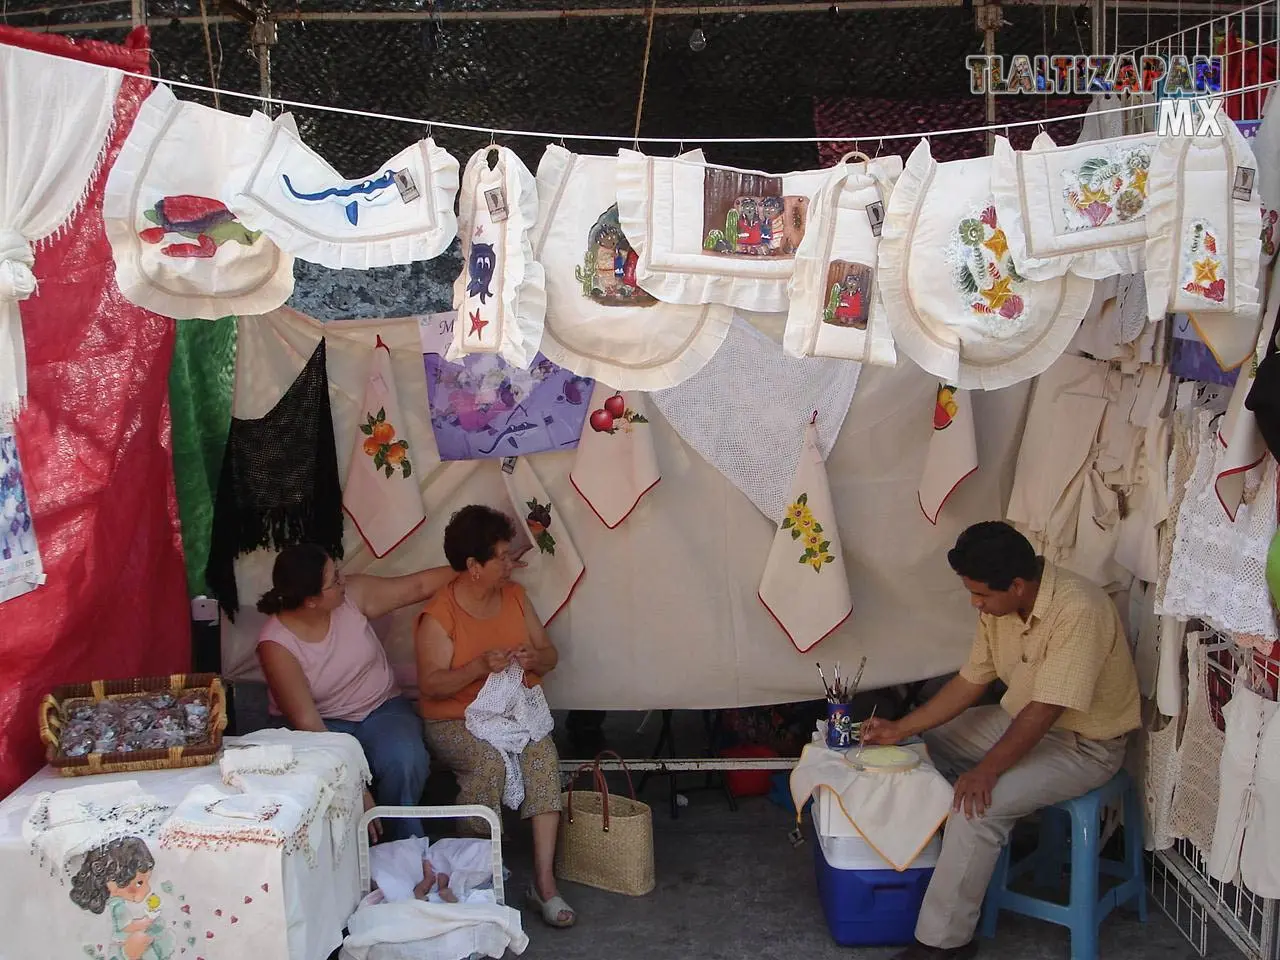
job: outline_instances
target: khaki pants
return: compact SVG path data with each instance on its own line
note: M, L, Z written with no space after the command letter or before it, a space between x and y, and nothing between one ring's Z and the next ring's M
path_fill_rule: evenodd
M973 939L986 891L1000 853L1017 821L1041 808L1082 795L1106 783L1123 765L1126 737L1100 743L1057 729L1050 731L1022 760L1000 777L992 791L992 803L983 817L968 819L962 811L953 811L946 823L941 854L927 892L916 927L916 939L929 946L948 948L960 947ZM950 780L976 765L1008 729L1012 720L999 705L973 707L949 723L924 735L933 762Z

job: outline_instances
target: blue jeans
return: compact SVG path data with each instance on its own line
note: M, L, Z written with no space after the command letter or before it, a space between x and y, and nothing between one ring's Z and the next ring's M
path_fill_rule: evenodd
M362 746L373 776L372 793L379 806L420 806L430 767L429 756L424 742L422 722L413 703L405 697L394 697L373 711L362 722L326 718L323 722L329 731L353 735ZM414 817L382 820L384 839L389 841L426 835L421 821Z

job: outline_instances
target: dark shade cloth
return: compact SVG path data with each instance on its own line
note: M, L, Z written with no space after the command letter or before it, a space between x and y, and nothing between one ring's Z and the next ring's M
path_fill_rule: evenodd
M1267 342L1263 360L1259 364L1255 379L1245 400L1245 407L1254 413L1258 428L1271 455L1280 458L1280 354L1276 342L1277 333L1280 329L1280 319L1276 323Z
M82 206L53 237L37 246L35 268L39 292L19 305L27 352L28 397L15 429L47 583L0 606L0 796L6 795L39 769L44 761L36 719L40 700L56 685L188 672L191 660L191 635L172 469L167 379L174 338L174 321L144 311L122 298L115 281L112 254L103 226L102 197L107 174L152 83L125 76L116 99L114 122L99 169L88 185ZM150 53L146 29L134 30L123 45L69 39L0 26L0 43L143 74L149 73Z
M322 545L334 558L341 558L343 526L342 501L326 367L326 345L323 337L300 374L271 411L257 420L231 419L215 505L205 581L232 622L239 606L233 561L239 556L267 546L279 550L291 544L306 542Z

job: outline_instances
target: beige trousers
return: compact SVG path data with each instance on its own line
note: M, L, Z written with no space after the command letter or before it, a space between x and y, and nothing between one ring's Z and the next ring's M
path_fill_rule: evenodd
M1104 784L1122 767L1126 737L1099 743L1066 731L1052 729L1022 760L1000 777L992 792L992 803L983 817L967 818L962 811L953 811L946 823L941 853L923 903L916 929L917 941L939 948L958 948L973 939L985 893L1001 850L1017 821L1043 807L1084 794ZM1009 728L1012 719L1000 706L973 707L952 721L924 735L933 762L950 780L974 766Z

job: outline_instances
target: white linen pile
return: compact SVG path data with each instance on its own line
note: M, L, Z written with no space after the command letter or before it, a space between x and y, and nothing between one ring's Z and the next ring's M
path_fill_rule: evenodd
M448 887L457 897L459 902L496 903L492 887L493 876L492 841L467 838L445 838L432 843L424 838L409 838L394 842L379 844L370 848L370 876L386 902L398 902L415 899L414 888L424 879L423 862L427 861L437 875L444 874L449 877ZM444 902L434 889L428 899L432 902Z
M529 687L524 686L524 670L517 664L513 664L501 673L491 674L465 713L465 727L472 735L494 747L502 755L506 770L502 804L514 810L519 808L524 799L525 787L519 761L520 755L528 744L542 739L552 732L554 724L541 686Z
M23 838L45 866L69 879L77 870L79 860L91 850L127 836L154 837L169 816L171 807L143 790L136 780L111 782L99 782L64 790L41 793L34 800L22 828Z
M332 795L316 777L271 778L292 782L272 784L273 789L258 786L243 793L224 791L212 785L200 785L189 791L160 832L159 838L161 847L223 850L243 844L259 844L284 848L287 853L302 851L311 867L316 865L322 828L314 823Z

